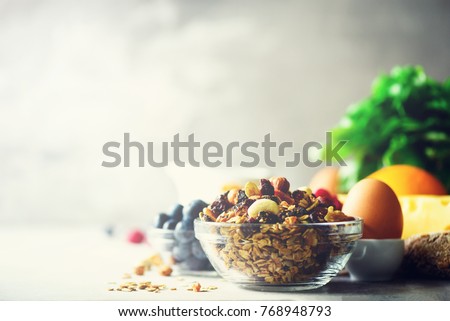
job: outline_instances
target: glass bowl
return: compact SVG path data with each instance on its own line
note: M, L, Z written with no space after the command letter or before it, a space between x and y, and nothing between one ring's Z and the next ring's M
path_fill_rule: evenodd
M343 269L351 254L357 241L362 235L362 220L357 218L353 221L326 223L294 224L290 225L278 224L246 223L242 224L210 222L205 222L198 219L194 222L195 235L216 271L225 279L242 287L264 291L297 291L317 288L326 284Z
M182 274L207 276L216 275L212 266L209 261L198 240L195 239L194 230L177 231L167 229L155 228L151 228L148 232L148 241L153 248L158 252L159 252L165 264L169 265L172 267L175 274L182 275Z

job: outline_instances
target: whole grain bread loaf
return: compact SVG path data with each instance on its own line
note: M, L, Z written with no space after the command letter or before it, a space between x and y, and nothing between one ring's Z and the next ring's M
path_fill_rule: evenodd
M435 277L439 278L450 279L450 231L439 233L435 233L419 235L415 235L409 238L405 242L405 253L402 270L409 275L418 276Z

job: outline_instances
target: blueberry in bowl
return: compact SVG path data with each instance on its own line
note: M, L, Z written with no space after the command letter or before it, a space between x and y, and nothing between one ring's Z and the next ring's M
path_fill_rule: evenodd
M195 238L193 221L199 217L199 213L208 205L201 200L194 200L186 206L179 204L174 204L168 212L158 214L148 234L148 241L161 255L165 263L172 266L175 273L201 275L215 274L214 270L200 244Z
M163 225L171 218L165 213L159 213L154 223L154 227L157 228L163 228Z

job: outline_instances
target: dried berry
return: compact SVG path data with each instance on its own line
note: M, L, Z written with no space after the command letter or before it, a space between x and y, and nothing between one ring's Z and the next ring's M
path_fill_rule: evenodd
M270 182L269 180L265 179L261 179L260 182L260 190L262 195L274 195L274 188Z
M296 190L292 192L292 197L294 200L296 204L301 200L304 198L305 192L304 192L300 190Z
M227 196L226 194L221 194L211 205L211 210L216 216L224 212L232 206L228 201Z
M242 204L241 202L242 206L248 207L247 208L251 206L255 201L256 200L250 199L246 199Z
M260 211L258 218L257 216L257 220L259 223L274 224L278 223L282 223L282 221L279 216L270 212L266 212L262 211L261 213Z
M269 199L277 203L278 204L282 203L281 202L280 198L274 195L263 195L262 194L261 199Z
M309 220L313 223L320 223L325 221L322 215L319 214L321 213L315 212L314 212L309 215Z
M308 212L305 208L301 207L298 207L297 211L296 212L296 216L302 216L308 214Z
M247 195L246 195L244 190L239 190L237 198L237 203L241 203L247 200L248 200L248 199Z
M249 224L244 224L240 229L245 239L246 238L247 238L254 234L259 232L260 230L260 229L259 225ZM256 223L256 218L255 221Z

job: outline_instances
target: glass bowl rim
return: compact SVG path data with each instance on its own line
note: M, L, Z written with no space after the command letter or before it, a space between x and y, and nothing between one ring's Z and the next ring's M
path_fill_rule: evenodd
M165 234L174 233L174 230L168 229L159 228L153 227L149 227L147 231L148 233Z
M162 238L167 239L166 236L175 237L176 230L175 232L175 230L159 228L153 227L151 227L146 230L146 234L147 236L151 236L153 238ZM193 229L191 230L183 230L183 233L190 234L195 234L195 230Z
M307 223L296 223L292 224L276 223L243 223L221 222L203 221L198 218L194 219L194 227L198 225L208 226L215 227L229 227L252 226L271 226L279 224L284 227L305 227L334 226L363 225L363 219L359 217L354 217L354 220L349 221L329 222Z

